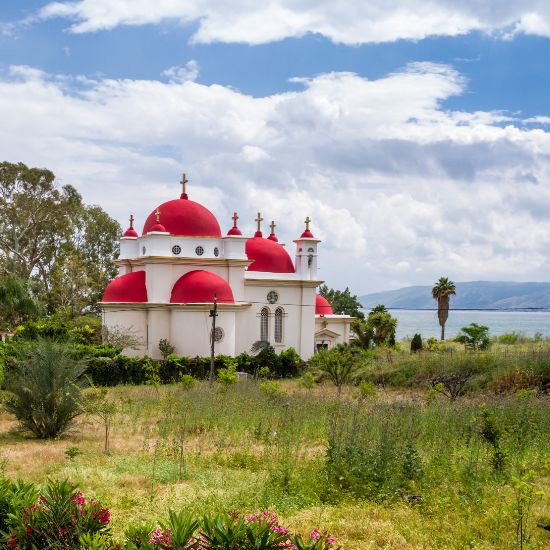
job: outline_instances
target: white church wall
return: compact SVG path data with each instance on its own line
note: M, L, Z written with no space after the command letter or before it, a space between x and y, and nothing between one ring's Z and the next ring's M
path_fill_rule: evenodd
M122 237L120 240L120 248L119 259L128 259L137 258L139 255L139 243L137 238L128 238Z
M329 346L327 347L333 347L339 344L349 343L351 331L351 324L354 318L346 315L317 315L315 318L315 333L325 330L329 331L335 335L328 338L322 338ZM316 338L316 343L318 343L319 338Z
M132 356L139 356L147 353L147 311L144 309L132 309L130 305L128 309L116 309L106 308L104 312L103 319L104 326L114 331L126 333L137 340L140 344L136 349L127 349L123 350L125 355Z
M158 359L162 358L159 348L160 339L167 339L172 343L170 336L170 311L167 309L155 308L148 310L148 317L147 321L148 325L148 341L147 354L154 359Z

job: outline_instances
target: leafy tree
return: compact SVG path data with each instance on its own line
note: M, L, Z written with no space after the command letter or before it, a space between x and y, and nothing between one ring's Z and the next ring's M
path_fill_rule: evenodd
M470 325L461 328L461 333L455 340L462 343L466 346L464 347L474 350L484 350L488 348L490 344L489 329L487 326L476 324L478 323L471 323Z
M420 334L415 334L411 341L411 345L410 347L411 353L418 352L416 351L420 351L423 349L423 345L422 338Z
M4 161L0 166L0 253L0 272L13 274L25 281L32 280L39 298L46 304L48 313L52 313L60 308L65 309L73 316L94 308L105 286L116 274L116 268L112 263L118 252L117 238L121 227L98 206L85 206L79 193L70 185L57 187L53 173L47 169L30 168L22 163L14 164Z
M164 360L165 360L171 355L175 352L175 347L166 339L161 339L159 342L159 351L160 351L162 355Z
M372 332L374 344L377 346L386 345L395 346L395 336L397 324L397 319L391 316L391 315L384 305L379 304L370 311L367 318L367 325Z
M441 327L441 341L445 341L445 324L448 318L450 301L450 296L456 295L456 289L455 284L446 277L440 277L432 289L432 296L437 303L438 311L438 320Z
M67 430L75 419L82 411L81 389L85 383L83 375L86 369L86 365L73 359L70 348L66 345L49 340L38 340L19 349L15 364L6 374L5 385L10 395L5 405L6 409L18 419L23 429L30 431L40 439L55 438Z
M0 314L2 321L6 322L12 327L16 327L22 323L25 318L32 317L39 313L41 307L35 297L31 295L26 282L14 275L9 275L0 286Z
M352 295L348 287L343 291L330 288L326 285L321 285L319 288L319 294L328 300L335 314L346 314L361 319L365 317L362 311L361 312L362 307L356 295Z

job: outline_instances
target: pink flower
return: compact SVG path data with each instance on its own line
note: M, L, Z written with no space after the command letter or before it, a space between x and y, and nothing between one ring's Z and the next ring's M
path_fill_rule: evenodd
M319 539L320 535L320 534L317 529L314 529L311 533L311 538L315 539L315 540Z

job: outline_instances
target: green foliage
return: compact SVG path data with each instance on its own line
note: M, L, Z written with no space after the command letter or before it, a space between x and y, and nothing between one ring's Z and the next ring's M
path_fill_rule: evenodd
M395 336L397 325L397 321L388 311L384 305L379 304L370 311L367 317L367 327L371 332L373 341L375 346L383 346L381 345L395 346Z
M461 328L461 334L457 335L456 341L464 344L467 349L470 349L475 351L488 349L490 345L489 328L486 326L475 323L471 323L470 325Z
M187 391L191 389L196 384L196 380L193 376L183 373L180 374L179 383L180 387L185 391Z
M480 437L491 446L493 454L492 457L492 464L495 470L499 472L503 471L505 466L506 458L505 454L501 447L502 431L493 411L484 405L481 409L479 418L475 419Z
M360 396L364 399L373 399L377 397L377 389L375 384L372 381L364 380L359 383L359 390Z
M361 365L357 363L349 348L334 348L329 350L321 350L312 357L310 361L311 367L322 377L329 379L337 388L339 395L343 386L352 383L359 375L361 371Z
M300 384L305 388L308 389L312 389L315 385L315 378L311 372L307 371L305 372L304 372L300 380Z
M414 353L422 350L423 349L423 345L422 338L420 334L416 333L413 337L411 341L410 348L411 353Z
M237 366L236 362L231 361L227 366L228 367L220 368L217 372L217 379L219 383L226 386L231 384L235 384L239 382L238 374L236 374L237 370Z
M70 460L72 460L78 456L82 454L82 452L78 446L69 446L65 451L65 456Z
M6 323L13 328L17 327L23 320L36 316L40 311L40 305L36 298L30 292L27 282L14 275L9 275L0 284L0 320Z
M166 339L161 339L159 342L159 349L162 355L164 360L166 360L169 356L173 354L175 350L175 347Z
M42 338L56 339L57 341L70 342L83 345L97 345L101 344L101 319L94 315L88 315L86 316L80 316L73 319L66 319L59 317L47 317L34 321L27 321L18 327L14 336L14 341L18 341L23 340L30 341Z
M343 291L329 288L328 286L323 284L319 287L318 291L320 295L327 299L331 306L334 313L337 314L346 314L360 319L364 319L364 313L361 311L362 307L356 295L352 295L348 287Z
M5 408L18 419L22 428L31 432L38 438L55 438L70 428L74 419L82 412L80 388L86 383L83 375L86 369L84 362L74 360L68 347L55 341L39 340L19 348L15 363L6 376L6 388L10 393Z
M0 507L0 524L4 524L5 528L0 536L0 542L4 543L4 548L35 549L45 548L60 549L78 548L81 537L92 548L102 548L94 534L108 536L110 517L109 510L93 499L86 499L76 488L66 481L51 481L38 491L33 486L1 480L0 500L4 505Z
M277 399L286 396L286 392L282 389L279 381L267 380L260 383L259 387L261 391L267 395L271 399Z
M360 319L358 318L353 321L351 325L351 329L354 335L352 342L352 344L366 350L371 349L373 342L374 336L373 327L364 319Z
M118 254L117 238L121 227L98 206L85 206L79 193L70 184L59 188L56 184L54 174L48 170L28 167L21 163L15 164L4 162L0 164L0 208L2 215L0 222L0 268L3 272L12 274L26 281L31 280L39 298L45 305L49 314L62 310L72 317L95 308L107 283L116 275L117 270L112 261Z

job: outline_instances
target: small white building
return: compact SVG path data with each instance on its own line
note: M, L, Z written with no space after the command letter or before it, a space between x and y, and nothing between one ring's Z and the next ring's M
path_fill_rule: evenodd
M216 329L214 335L216 353L234 356L250 350L254 342L261 340L270 342L278 352L293 347L306 360L318 349L349 341L351 316L333 315L329 303L315 292L320 282L317 272L318 241L309 229L310 219L306 218L306 228L295 242L295 258L294 263L285 247L278 242L273 221L270 235L265 239L261 230L262 216L257 216L257 230L253 237L244 237L237 225L238 215L234 214L233 225L224 237L214 215L205 207L189 199L185 193L185 175L181 198L163 203L152 211L145 222L141 236L134 230L132 216L129 228L120 240L119 276L107 286L101 303L104 326L133 334L142 343L138 349L126 350L129 355L148 355L154 358L160 358L159 341L166 338L176 349L175 354L189 356L209 356L211 346L212 320L211 313L215 297L217 304Z

